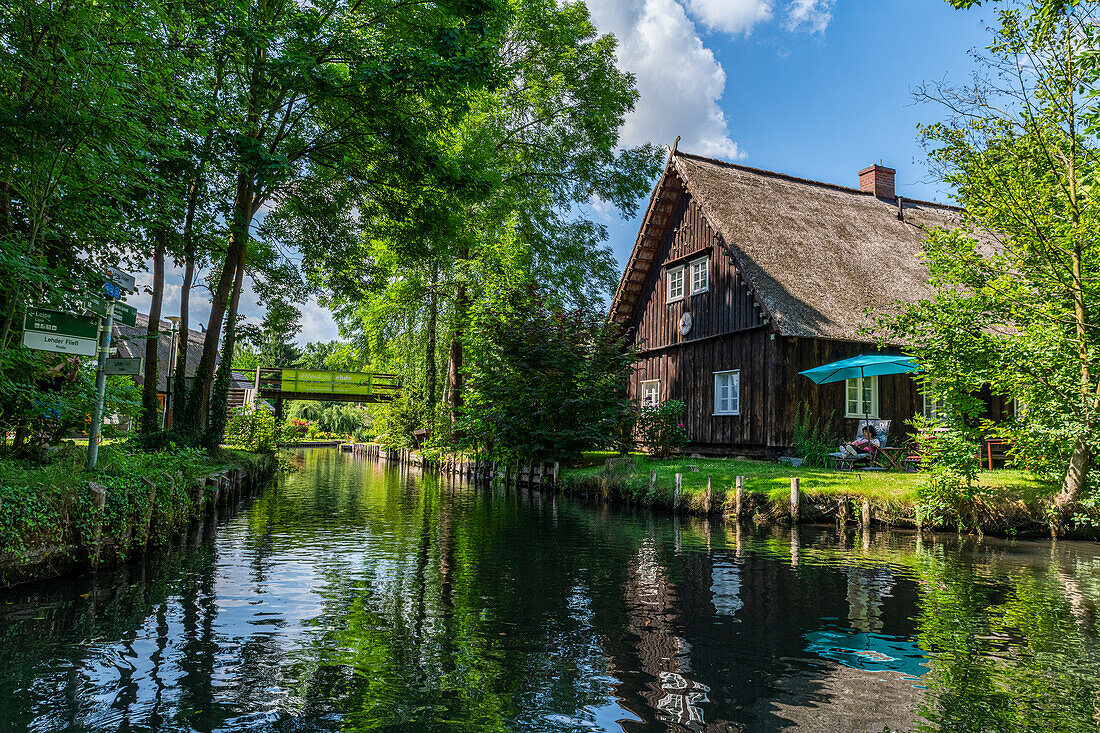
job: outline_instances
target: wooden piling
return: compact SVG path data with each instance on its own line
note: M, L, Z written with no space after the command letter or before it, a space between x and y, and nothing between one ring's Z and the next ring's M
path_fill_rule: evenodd
M674 510L678 511L680 505L680 501L682 486L682 474L678 472L675 476L675 485L673 501L673 506Z
M870 501L868 498L864 498L862 502L860 524L864 527L869 527L871 522L871 510Z
M744 476L737 476L735 480L735 518L739 520L743 514L743 502L744 480Z
M797 523L799 520L799 477L792 477L790 481L791 491L791 498L790 515L792 523Z

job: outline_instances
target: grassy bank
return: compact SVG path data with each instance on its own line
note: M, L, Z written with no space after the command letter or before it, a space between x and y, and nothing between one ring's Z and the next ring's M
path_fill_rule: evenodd
M616 455L612 453L588 453L580 463L563 471L562 484L566 492L596 493L638 505L672 508L676 473L682 474L681 508L691 513L727 512L733 508L735 477L744 476L745 512L759 521L774 520L789 514L791 477L799 478L802 505L808 519L825 519L837 515L842 498L858 504L867 499L871 503L875 519L893 524L916 524L917 490L928 474L893 471L839 471L811 468L797 468L764 461L679 457L658 461L641 454L633 454L631 464L607 470L606 461ZM1037 481L1024 471L1005 469L981 472L978 482L990 492L982 514L987 530L1042 522L1041 501L1055 488ZM706 493L709 477L712 490L708 505ZM651 488L651 470L657 473Z
M97 471L90 473L83 470L84 448L72 445L56 450L45 465L34 465L0 457L0 584L54 574L74 565L110 556L123 556L149 542L162 542L202 514L212 500L213 488L206 485L206 476L245 468L252 476L270 470L271 457L226 449L212 455L195 449L155 453L130 452L121 445L102 446Z

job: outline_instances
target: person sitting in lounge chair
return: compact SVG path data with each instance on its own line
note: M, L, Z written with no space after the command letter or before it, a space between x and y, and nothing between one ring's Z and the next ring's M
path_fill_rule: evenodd
M863 425L860 436L857 440L843 444L840 448L841 452L845 452L851 456L864 457L869 457L873 449L881 447L881 442L877 436L873 427L869 425Z

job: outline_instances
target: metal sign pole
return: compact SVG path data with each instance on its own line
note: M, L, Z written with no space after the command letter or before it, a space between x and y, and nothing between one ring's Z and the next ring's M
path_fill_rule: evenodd
M98 361L96 381L96 396L92 420L89 431L89 440L86 463L86 469L90 471L95 469L97 463L99 442L101 436L106 380L106 365L111 343L111 337L114 321L114 299L108 305L105 329L100 333Z

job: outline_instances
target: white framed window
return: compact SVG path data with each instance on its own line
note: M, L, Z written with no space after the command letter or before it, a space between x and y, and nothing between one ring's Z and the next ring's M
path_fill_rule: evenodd
M714 415L739 415L739 380L740 374L739 370L714 372Z
M684 298L685 285L684 278L685 270L683 266L680 266L667 271L666 275L667 279L667 297L666 302L672 302L680 300Z
M845 416L851 418L878 418L878 376L871 376L846 380Z
M644 406L655 406L660 404L660 380L648 380L640 382L641 404Z
M691 284L691 293L692 295L708 291L709 286L709 256L690 262Z
M947 405L945 401L926 394L923 397L923 408L922 413L924 417L933 420L939 420L946 416L947 409Z

